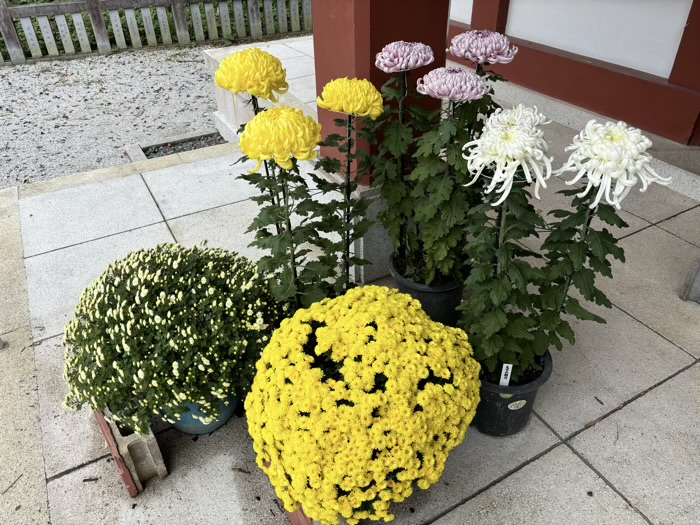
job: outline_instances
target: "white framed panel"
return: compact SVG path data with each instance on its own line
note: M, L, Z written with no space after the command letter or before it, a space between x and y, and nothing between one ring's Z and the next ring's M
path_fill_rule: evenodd
M693 0L511 0L506 31L508 35L638 70L665 78L669 78Z
M471 24L472 16L473 0L451 0L450 13L450 19L467 24Z

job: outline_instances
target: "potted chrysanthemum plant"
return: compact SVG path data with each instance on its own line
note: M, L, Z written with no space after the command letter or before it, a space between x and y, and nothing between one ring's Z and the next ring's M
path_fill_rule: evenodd
M273 103L278 102L278 95L288 92L288 84L286 80L286 72L278 58L258 48L249 48L232 54L223 60L215 73L215 82L218 87L230 91L234 96L245 95L249 97L248 102L252 107L254 116L265 110L260 103L260 99L267 100ZM280 194L274 192L273 182L274 176L274 166L264 159L264 168L269 187L264 188L274 205L280 205L282 198ZM281 222L275 222L275 228L278 234L283 230ZM242 123L240 132L246 126Z
M83 292L73 318L66 327L64 341L66 360L64 376L70 388L64 405L71 410L87 405L95 412L105 411L112 422L123 428L146 434L154 417L161 416L184 432L196 434L210 433L224 424L233 413L237 400L249 391L257 359L287 309L271 297L265 280L252 262L232 252L204 247L184 248L178 245L164 244L152 249L137 251L111 264L99 278Z
M473 269L465 284L469 292L460 308L464 311L464 326L474 346L476 359L482 363L482 401L475 420L478 429L486 434L507 435L519 431L527 424L537 391L548 379L552 370L551 348L563 349L562 339L574 345L575 336L566 315L601 322L605 320L588 311L572 293L572 286L588 301L610 307L610 302L595 285L596 274L612 277L610 257L624 260L624 254L609 230L593 228L594 216L611 225L625 226L614 210L637 180L642 180L644 190L651 180L666 183L648 167L650 157L645 151L651 144L641 133L622 124L602 126L591 122L570 148L575 150L569 161L558 173L576 171L575 183L586 177L588 185L584 190L564 190L565 195L574 196L573 210L555 210L550 212L558 221L549 225L531 204L531 186L536 198L553 172L541 126L548 121L534 108L518 106L510 110L498 111L488 119L481 137L465 145L465 154L474 182L485 178L484 190L485 202L470 209L468 231L472 237L465 250ZM524 246L525 241L549 231L540 251L531 251ZM599 203L604 195L610 204ZM595 195L589 190L599 188Z
M461 253L467 240L466 234L467 214L470 207L482 201L478 190L467 186L469 179L466 160L462 156L462 146L480 135L484 120L499 107L492 99L492 81L502 78L485 69L484 64L509 63L517 51L503 35L494 34L487 43L480 32L468 32L453 39L449 50L454 56L476 61L476 72L461 68L443 67L431 71L418 80L417 92L441 101L442 109L430 115L412 115L414 124L413 130L400 122L397 127L404 130L398 136L407 140L414 134L414 143L405 145L401 153L411 150L415 164L406 185L407 196L397 203L397 196L390 197L407 217L404 222L413 226L408 230L411 234L393 255L390 269L401 290L411 294L420 300L433 319L449 324L456 324L459 314L456 309L461 300L464 279L470 270ZM379 184L391 183L386 193L393 191L396 184L386 177L380 177ZM500 37L497 47L489 41ZM412 133L417 127L421 133Z
M349 525L365 520L391 520L390 504L408 499L415 485L425 490L440 480L449 452L462 442L479 402L479 365L471 357L471 348L464 331L431 321L421 308L420 303L409 296L384 287L368 286L353 289L338 298L325 300L298 311L276 331L258 363L252 390L246 399L246 411L259 467L265 471L288 511L302 509L307 516L325 525L337 525L343 517Z

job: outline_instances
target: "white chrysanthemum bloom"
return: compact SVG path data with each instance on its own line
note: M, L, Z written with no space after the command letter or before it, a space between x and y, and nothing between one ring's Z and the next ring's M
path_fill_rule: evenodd
M551 163L552 159L547 156L548 146L539 125L550 122L537 109L521 105L509 110L497 110L487 121L480 137L464 145L464 157L468 162L469 171L474 174L473 179L467 186L473 184L486 169L493 169L493 178L484 193L494 192L502 194L493 206L499 205L505 201L512 187L516 173L521 168L528 183L535 183L535 195L538 199L540 186L546 188L546 179L552 175Z
M619 209L622 201L637 182L641 181L642 186L640 191L644 192L652 181L666 186L672 179L662 177L650 167L651 157L646 151L652 144L650 140L642 134L639 129L630 127L623 122L601 124L592 119L565 151L573 151L567 162L555 173L575 172L576 176L566 184L571 185L586 177L587 187L578 196L584 198L592 188L598 188L596 197L589 208L595 208L604 196L608 203Z

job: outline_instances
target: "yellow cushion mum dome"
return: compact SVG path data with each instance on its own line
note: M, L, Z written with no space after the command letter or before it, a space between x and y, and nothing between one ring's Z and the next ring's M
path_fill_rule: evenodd
M288 510L293 511L301 505L308 516L325 524L338 524L342 515L352 525L363 519L390 520L389 503L403 501L412 494L414 482L425 490L441 478L449 452L462 442L479 402L479 364L471 357L472 351L464 331L431 321L414 298L385 287L369 286L350 290L343 296L321 301L283 321L259 360L253 387L246 400L249 433L253 436L258 465L266 472Z
M358 79L338 78L326 84L321 95L317 100L318 107L335 112L358 116L368 116L375 121L384 111L383 100L381 94L369 80Z
M262 112L257 115L247 123L239 142L243 154L259 162L253 172L258 171L263 161L273 159L283 169L289 170L293 168L291 157L301 160L310 160L317 156L315 149L321 140L321 125L312 118L305 115L301 110L285 107L275 107Z
M257 97L277 102L276 93L283 94L288 91L288 84L286 80L286 72L279 59L268 53L257 48L251 48L232 54L221 62L215 74L215 81L217 86L235 93L245 92Z

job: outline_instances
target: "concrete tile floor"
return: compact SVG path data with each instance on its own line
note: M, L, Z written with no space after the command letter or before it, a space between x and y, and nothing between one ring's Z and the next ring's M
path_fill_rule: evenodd
M285 523L268 482L256 466L244 419L234 418L220 433L196 440L169 429L158 435L171 476L150 483L139 499L129 499L111 462L100 451L98 436L88 413L66 414L62 410L60 334L83 288L113 260L132 250L174 240L190 245L207 239L214 245L243 250L246 242L243 232L256 210L244 185L234 178L240 167L230 168L237 149L232 146L68 177L54 182L0 192L0 266L11 270L0 282L0 335L11 344L0 355L0 366L7 378L0 382L0 414L13 423L0 431L0 523L96 523ZM442 480L427 492L419 491L395 510L398 524L512 523L687 524L698 523L700 424L699 305L678 300L678 291L692 262L700 256L696 227L699 202L657 186L625 203L625 213L633 227L622 233L628 264L614 266L615 279L603 283L616 308L604 312L608 325L576 324L580 344L555 355L555 375L538 396L532 423L519 435L496 440L470 429L464 444L452 453ZM123 209L89 213L84 208L105 205L93 196L108 181L107 197ZM290 59L309 54L309 38L304 43L286 44ZM50 205L55 221L34 219L32 208L41 215ZM558 128L562 137L572 123L564 119ZM696 188L692 179L685 178L685 187ZM557 203L543 202L542 209L549 209Z

